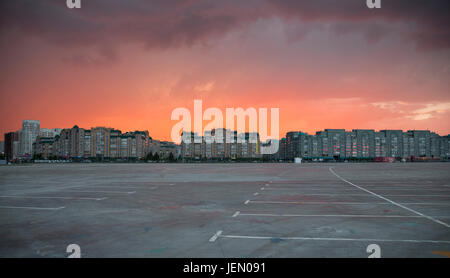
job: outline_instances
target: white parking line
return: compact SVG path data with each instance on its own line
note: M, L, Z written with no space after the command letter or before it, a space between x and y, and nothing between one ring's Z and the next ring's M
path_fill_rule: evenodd
M327 204L334 204L351 205L355 204L356 205L383 205L387 204L389 205L393 205L392 203L386 202L321 202L299 201L266 201L252 200L248 200L248 203L275 204L322 204L320 205ZM407 202L405 203L401 203L399 204L408 205L429 205L434 206L432 205L443 206L450 206L450 203L429 203L411 202Z
M371 190L378 191L427 191L427 192L431 191L442 192L446 192L450 193L450 190L448 189L436 189L418 188L381 188L371 188Z
M260 193L256 192L252 195L256 196L259 195L259 194Z
M28 207L10 206L0 206L1 209L22 209L39 210L58 210L66 208L64 207L47 208L45 207Z
M241 239L258 239L269 240L273 239L288 240L295 240L326 241L352 241L375 242L394 242L417 243L429 243L446 244L450 244L450 241L427 240L415 239L387 239L365 238L325 238L303 237L280 237L258 236L253 236L231 235L221 235L221 233L218 237L226 238Z
M120 189L155 189L159 188L157 186L147 187L143 186L139 187L135 186L118 186L100 185L85 185L81 186L78 186L70 187L70 189L75 188L83 188L87 189L94 188L92 189L101 188Z
M62 192L66 191L67 192L73 192L90 193L105 193L122 194L133 194L137 192L135 191L103 191L93 191L75 190L63 190L65 191L60 191Z
M243 203L246 205L251 201L249 200L247 200Z
M249 203L271 204L318 204L322 205L327 204L341 204L345 205L350 204L365 204L363 205L370 204L389 204L391 203L384 202L380 203L382 202L320 202L300 201L261 201L255 200L257 201L250 200Z
M15 195L17 196L11 195L9 196L0 196L0 198L17 198L44 199L59 199L78 200L96 200L98 201L103 200L108 198L106 197L95 198L85 197L74 197L56 196L21 196Z
M344 192L348 191L349 192L354 192L358 190L356 189L343 189L335 187L322 188L300 187L273 187L269 188L265 188L265 190L295 190L316 191L328 191L337 190L340 192ZM439 192L446 192L450 193L450 189L435 189L417 188L413 189L401 188L373 188L370 190L377 191L424 191L428 192L432 191Z
M235 216L254 216L275 217L332 217L341 218L339 217L348 218L421 218L421 216L413 215L406 216L400 215L334 215L314 214L306 215L300 214L274 214L254 213L239 213ZM434 216L436 217L445 218L450 216Z
M215 232L217 233L213 235L209 240L209 242L213 242L217 240L216 239L222 234L222 231L218 230L220 231Z
M301 196L365 196L372 197L372 196L365 194L352 194L328 193L302 193L295 192L291 193L285 193L287 194L291 194ZM270 193L260 193L262 194L271 195ZM423 196L422 194L421 196Z
M332 167L329 167L329 171L335 175L337 177L343 181L364 191L375 196L391 203L411 212L412 212L418 215L426 218L434 222L442 225L450 229L450 225L446 223L424 214L400 204L393 201L387 198L377 194L359 186L348 181L343 178L333 171Z
M383 196L387 196L394 197L398 196L401 197L439 197L450 198L450 195L425 195L417 194L419 195L409 194L383 194Z
M365 194L360 194L356 193L356 194L335 193L308 193L293 192L285 194L293 194L301 196L363 196L372 197L372 196ZM433 197L450 198L450 195L440 195L420 194L383 194L383 196L394 197ZM271 191L271 188L265 188L265 191ZM271 194L269 193L264 193L267 194Z
M240 213L240 211L236 211L232 216L233 217L237 217Z

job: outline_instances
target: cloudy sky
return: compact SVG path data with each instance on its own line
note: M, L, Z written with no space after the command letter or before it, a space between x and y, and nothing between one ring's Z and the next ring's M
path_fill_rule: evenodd
M368 9L364 0L160 0L156 1L134 0L82 0L82 9L67 9L65 0L1 0L0 5L0 133L20 129L22 119L40 119L42 128L71 127L76 124L82 127L107 126L127 130L149 130L151 136L158 139L170 139L171 128L177 122L170 120L172 110L183 106L193 111L193 99L203 99L203 108L218 107L225 111L226 107L280 108L280 132L299 130L312 133L325 128L428 129L443 134L450 134L450 0L382 0L382 9Z

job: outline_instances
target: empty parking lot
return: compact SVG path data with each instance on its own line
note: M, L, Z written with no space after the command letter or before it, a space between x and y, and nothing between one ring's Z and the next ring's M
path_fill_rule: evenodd
M367 246L374 243L381 247L381 257L450 257L450 163L372 163L262 164L258 163L198 164L150 164L60 164L0 167L0 257L67 257L66 248L69 244L79 244L82 257L368 257Z

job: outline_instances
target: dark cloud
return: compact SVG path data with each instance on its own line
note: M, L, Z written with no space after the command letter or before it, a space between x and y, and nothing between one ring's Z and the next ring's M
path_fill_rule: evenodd
M420 49L441 49L450 47L450 1L446 0L382 0L382 5L381 9L368 9L365 0L317 0L313 1L307 0L268 0L275 13L281 16L298 18L307 21L324 21L337 22L340 26L335 29L340 31L343 25L348 32L353 30L362 31L358 25L368 21L376 22L364 31L369 40L378 40L384 33L390 30L382 30L376 21L384 21L388 23L394 23L399 22L411 25L411 29L416 30L406 35L411 39L415 41ZM354 23L351 25L344 23Z
M340 26L335 28L337 32L364 32L369 40L378 41L385 32L375 21L400 22L412 25L407 36L416 42L421 49L441 49L450 47L449 13L450 0L382 0L382 9L367 9L365 0L282 0L229 0L225 1L197 0L159 0L155 1L141 0L82 0L82 9L68 9L64 0L2 0L0 4L0 33L18 31L26 35L37 36L51 42L66 46L92 45L137 42L149 48L179 47L213 39L255 20L275 16L283 18L295 18L301 21L312 21L329 22ZM360 28L358 23L375 22L373 26L366 28Z

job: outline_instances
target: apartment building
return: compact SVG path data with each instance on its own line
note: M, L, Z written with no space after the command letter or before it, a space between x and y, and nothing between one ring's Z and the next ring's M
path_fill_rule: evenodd
M283 156L288 160L292 160L296 157L311 158L330 158L339 159L362 158L366 159L380 157L409 158L421 157L432 158L447 158L449 155L449 137L436 134L427 130L411 130L404 132L401 130L381 130L377 132L370 129L354 129L350 132L343 129L326 129L323 131L319 131L314 135L309 135L300 131L286 133L286 139L280 141L279 156L281 160Z
M251 158L260 158L260 139L259 134L255 132L237 133L238 132L225 129L214 129L209 131L204 131L204 136L200 136L196 133L192 132L183 132L181 138L182 138L181 147L181 157L189 159L228 159Z
M41 137L35 142L34 153L43 155L45 151L51 147L51 152L52 156L67 158L96 158L100 159L109 158L142 158L146 156L149 150L151 139L147 131L138 131L123 133L119 130L105 127L94 127L88 130L79 127L75 125L72 129L62 129L59 134L52 138L48 137Z

